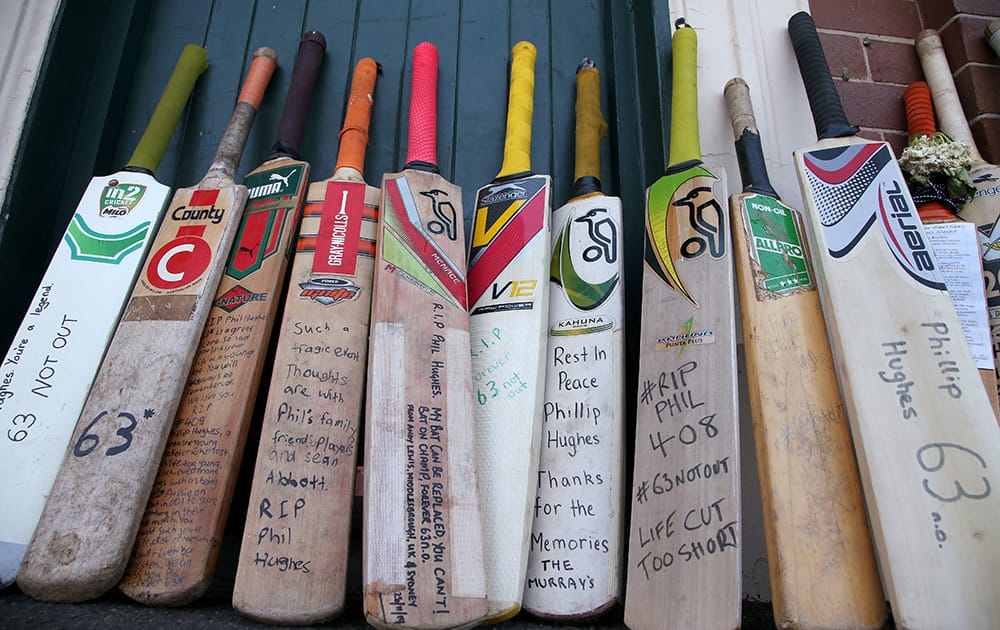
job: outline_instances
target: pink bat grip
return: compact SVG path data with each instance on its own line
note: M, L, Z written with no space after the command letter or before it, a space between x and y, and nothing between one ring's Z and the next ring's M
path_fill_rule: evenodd
M437 166L436 147L437 88L438 68L438 52L435 46L429 42L422 42L414 48L410 108L407 163L419 161Z

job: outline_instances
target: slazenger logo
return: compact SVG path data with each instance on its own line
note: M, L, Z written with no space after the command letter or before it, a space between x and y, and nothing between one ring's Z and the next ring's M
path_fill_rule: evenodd
M290 186L290 180L298 169L294 169L285 175L275 172L270 173L268 179L268 183L255 186L248 191L249 200L252 200L272 195L278 194Z
M480 199L481 204L490 205L503 202L507 202L527 198L528 192L522 187L513 183L495 185L490 188L486 196Z
M314 278L306 282L299 283L301 290L299 297L313 300L327 306L341 302L355 300L362 288L346 280L338 278L323 278Z
M225 312L230 313L247 303L254 302L267 301L268 297L268 293L254 293L237 284L223 295L216 298L213 304Z
M977 189L974 197L992 197L1000 194L1000 180L991 172L985 173L973 179L973 183ZM989 186L983 184L994 184Z
M903 189L903 185L897 180L879 184L879 202L878 217L885 238L894 256L908 274L923 285L943 291L945 286L939 275L935 259L931 252L913 204Z

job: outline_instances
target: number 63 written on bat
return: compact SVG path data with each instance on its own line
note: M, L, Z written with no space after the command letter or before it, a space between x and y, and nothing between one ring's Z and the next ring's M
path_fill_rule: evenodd
M947 455L958 456L962 455L974 458L984 470L987 469L986 461L976 452L966 447L951 443L929 443L919 448L916 453L917 462L923 470L929 473L934 473L942 469L946 463ZM965 498L976 500L987 498L991 493L991 486L988 477L984 476L980 478L984 489L978 493L973 493L968 490L958 481L953 481L955 493L946 497L931 488L930 479L924 478L922 482L923 489L932 497L943 502L950 503Z
M127 412L119 412L115 418L122 420L127 424L118 428L115 434L121 438L120 442L108 448L104 454L108 456L113 456L121 453L129 449L132 443L134 430L138 423L135 415ZM107 411L101 411L85 428L73 447L73 454L77 457L84 457L94 452L101 443L100 437L95 433L90 433L94 426L104 418L109 415Z

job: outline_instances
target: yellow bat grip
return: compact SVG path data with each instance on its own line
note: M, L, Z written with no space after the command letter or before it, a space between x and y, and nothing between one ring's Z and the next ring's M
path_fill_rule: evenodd
M518 173L530 171L530 152L532 125L534 82L534 67L537 54L535 46L529 42L523 41L516 44L512 50L511 79L509 98L503 163L498 178Z
M700 160L702 156L700 148L697 109L697 37L693 28L683 25L676 30L672 40L673 72L669 164L673 165L692 160Z
M575 108L576 122L576 140L574 182L584 177L600 178L600 143L606 132L607 126L600 107L600 74L597 68L592 66L581 67L576 74L577 96Z

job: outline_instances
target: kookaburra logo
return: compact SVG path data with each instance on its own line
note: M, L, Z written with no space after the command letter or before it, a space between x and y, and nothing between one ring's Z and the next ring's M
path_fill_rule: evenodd
M617 229L614 222L608 215L608 211L603 208L594 208L581 217L576 218L575 222L586 224L589 236L593 244L585 248L582 253L583 259L587 262L594 262L602 258L610 265L617 261L618 253L617 248L618 242ZM599 215L604 217L598 219Z
M686 196L672 203L676 208L687 208L691 227L699 236L692 236L682 243L680 250L685 258L697 258L707 250L712 258L718 259L725 255L725 241L723 211L715 197L710 186L699 186L691 189ZM704 193L707 197L707 201L698 202L698 197Z
M458 217L453 204L447 200L447 192L439 189L433 189L426 191L421 191L421 195L428 197L432 203L432 211L435 218L430 220L426 224L427 229L433 234L438 235L444 234L451 241L457 240L457 231Z
M514 183L507 183L490 187L486 195L479 200L479 204L490 205L505 202L510 202L519 199L526 199L529 193L521 186Z

